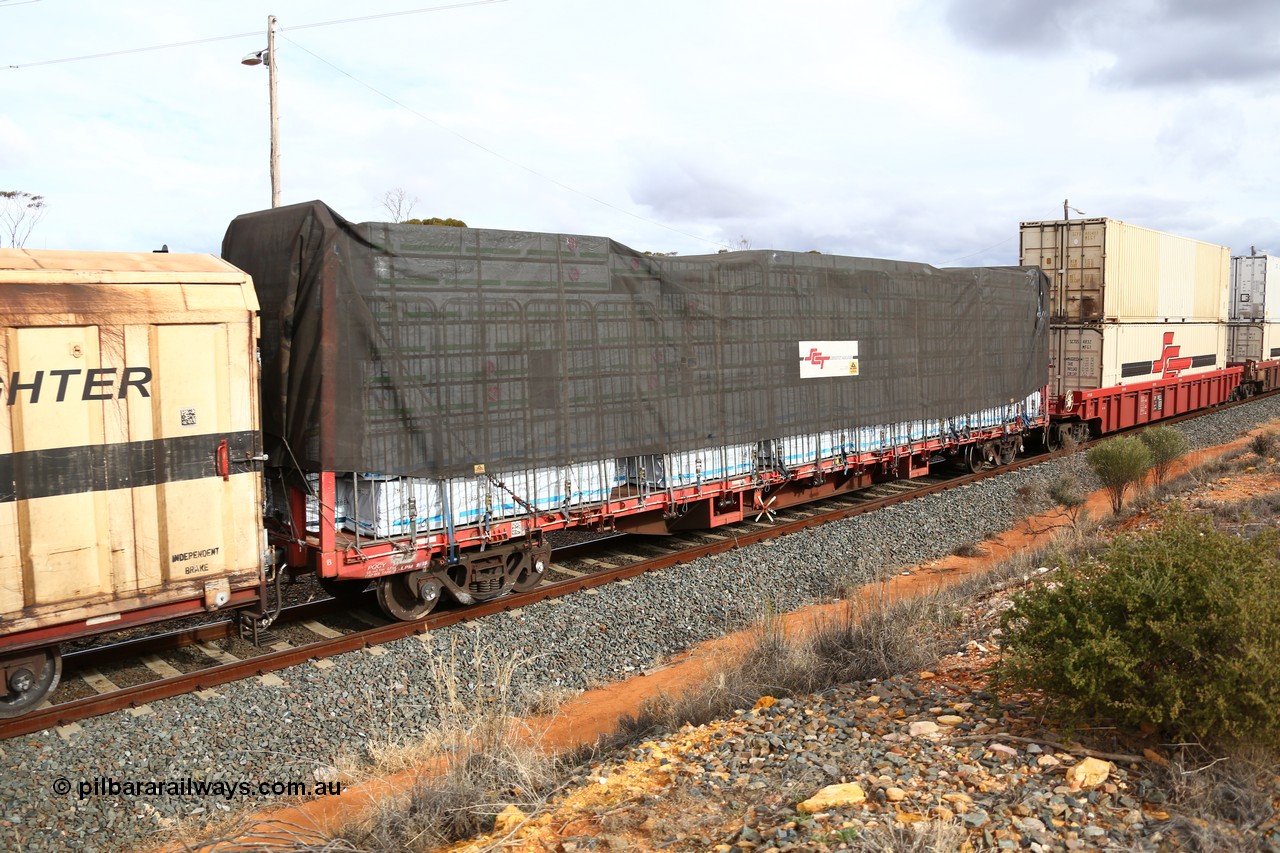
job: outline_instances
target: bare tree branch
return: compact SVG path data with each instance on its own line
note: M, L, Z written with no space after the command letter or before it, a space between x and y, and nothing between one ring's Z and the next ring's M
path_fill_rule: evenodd
M23 191L0 191L0 237L6 238L10 248L22 248L35 226L47 211L47 204L43 196Z
M385 192L381 203L391 216L394 223L401 223L410 217L413 209L420 200L416 197L409 197L408 193L402 188L397 188Z

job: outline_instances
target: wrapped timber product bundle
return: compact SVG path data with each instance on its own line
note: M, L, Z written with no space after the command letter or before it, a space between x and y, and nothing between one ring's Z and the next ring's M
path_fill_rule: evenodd
M223 258L252 274L262 307L263 415L265 440L274 465L306 471L370 472L409 477L449 478L496 470L527 470L747 444L769 439L886 424L949 420L995 407L1020 404L1045 386L1048 354L1047 280L1038 268L937 268L923 264L775 251L747 251L695 257L653 257L600 237L382 223L350 224L320 201L239 216L224 237Z

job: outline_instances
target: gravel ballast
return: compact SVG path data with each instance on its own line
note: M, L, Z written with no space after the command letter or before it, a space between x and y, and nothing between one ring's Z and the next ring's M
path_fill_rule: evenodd
M1092 483L1080 454L775 540L477 622L275 673L277 677L220 686L203 698L192 695L154 703L149 714L119 713L83 722L75 732L48 731L0 742L0 850L114 850L158 843L180 818L198 823L279 801L271 786L331 779L335 762L367 753L369 746L403 742L426 733L436 719L433 680L443 660L458 660L457 677L465 693L494 671L493 658L508 653L524 660L513 685L518 691L579 690L630 676L702 641L749 624L768 609L779 613L834 596L837 590L881 570L935 559L1007 528L1037 506L1027 499L1069 470ZM1179 426L1195 449L1223 443L1264 422L1280 418L1280 397L1208 415ZM477 668L470 662L486 656L489 663Z

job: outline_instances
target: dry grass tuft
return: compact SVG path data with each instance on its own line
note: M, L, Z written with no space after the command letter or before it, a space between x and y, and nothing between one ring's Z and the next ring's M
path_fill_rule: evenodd
M1280 444L1280 434L1271 429L1266 429L1252 437L1248 445L1251 452L1261 458L1265 459L1274 455L1278 444Z
M199 832L179 834L175 849L203 853L226 850L241 851L281 851L288 853L365 853L346 838L329 838L314 828L278 820L268 821L251 826L242 817L222 823L216 831L207 828ZM198 841L187 840L193 838L202 839Z
M1196 466L1184 476L1188 476L1197 486L1203 485L1211 481L1227 475L1238 473L1252 461L1245 458L1246 451L1242 449L1237 449L1225 453L1213 459Z
M434 658L429 700L439 713L441 723L429 737L408 745L390 732L367 746L379 775L414 769L416 777L408 789L378 801L372 811L326 844L346 845L327 849L368 850L429 850L491 830L497 815L513 804L527 815L538 809L567 776L566 760L550 756L542 749L537 736L519 721L530 705L511 690L515 673L531 662L507 649L478 649L467 659L460 658L456 644L448 655Z
M1183 844L1179 849L1194 851L1238 850L1242 851L1269 850L1258 831L1261 825L1278 816L1274 803L1280 802L1280 770L1275 753L1259 747L1239 747L1229 753L1215 755L1195 745L1181 745L1167 766L1154 766L1151 781L1166 797L1171 811L1176 809L1169 822L1169 828Z
M800 696L846 682L879 679L925 667L959 639L959 595L947 590L898 601L884 594L858 597L847 601L836 616L789 632L782 617L767 615L753 631L746 649L722 661L707 680L678 696L650 703L631 727L644 730L677 728L685 724L701 724L754 704L761 696Z

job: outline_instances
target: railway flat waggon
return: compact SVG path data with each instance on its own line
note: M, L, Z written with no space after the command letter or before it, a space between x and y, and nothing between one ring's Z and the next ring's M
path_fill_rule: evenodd
M545 532L572 526L661 534L690 527L713 527L889 478L920 476L934 460L955 456L975 467L1012 460L1025 435L1047 424L1042 402L1047 353L1047 284L1037 268L938 269L920 264L762 250L686 258L648 256L601 237L346 221L318 201L243 216L231 223L222 256L252 274L262 303L265 432L277 535L291 566L310 567L334 593L376 583L381 606L395 618L425 615L445 592L465 602L535 585L546 568Z
M17 715L38 703L60 676L57 642L192 613L250 605L260 599L264 550L260 510L261 470L256 359L257 301L248 276L220 259L206 255L104 253L0 250L0 569L0 717Z

